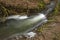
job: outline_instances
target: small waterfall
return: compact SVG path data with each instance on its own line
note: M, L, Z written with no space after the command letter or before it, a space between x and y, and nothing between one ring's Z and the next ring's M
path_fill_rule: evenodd
M15 15L7 17L5 18L7 19L5 24L7 24L5 26L1 26L0 31L0 37L3 39L7 38L12 35L17 34L23 34L30 31L31 30L37 27L47 21L46 14L50 13L54 8L55 7L55 3L53 2L51 2L47 10L45 10L41 13L38 14L40 15L32 16L31 18L26 15L25 16ZM53 5L52 6L52 4L53 4ZM12 20L13 19L15 20Z
M14 16L10 16L6 17L7 21L9 19L14 19L16 20L19 19L17 20L22 19L27 19L29 17L27 15L23 16L17 15L12 15Z

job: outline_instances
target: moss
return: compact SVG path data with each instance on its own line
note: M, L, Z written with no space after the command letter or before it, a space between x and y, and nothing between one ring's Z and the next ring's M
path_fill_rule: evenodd
M38 5L40 9L41 7L42 9L45 8L45 3L42 1L40 1Z

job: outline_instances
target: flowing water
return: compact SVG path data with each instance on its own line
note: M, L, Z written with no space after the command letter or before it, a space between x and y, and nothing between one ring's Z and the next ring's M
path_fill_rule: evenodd
M5 38L8 38L10 36L15 34L24 34L24 32L26 32L32 30L34 28L38 26L43 23L42 23L47 21L45 15L43 15L44 13L48 14L50 12L54 9L54 6L55 5L53 1L50 5L47 6L48 7L48 10L46 11L41 12L43 13L43 14L41 14L39 13L39 15L34 16L30 18L24 19L22 18L21 20L20 17L16 18L16 20L12 18L12 19L8 19L8 20L6 20L4 23L0 23L0 39L5 39ZM24 16L24 17L26 17ZM49 7L48 6L49 6Z
M16 20L10 19L12 20L7 20L5 23L5 25L1 25L0 32L0 37L4 38L17 33L21 33L19 34L23 33L28 30L34 27L35 25L43 20L47 19L46 18L43 14L39 14L39 15L28 19L22 20ZM2 26L3 26L3 27L2 28Z

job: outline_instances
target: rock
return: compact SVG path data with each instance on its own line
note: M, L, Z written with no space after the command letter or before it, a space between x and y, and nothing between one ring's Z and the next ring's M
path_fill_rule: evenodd
M47 4L49 4L51 0L42 0Z
M35 37L36 33L32 32L30 32L25 34L24 33L25 37L30 38Z

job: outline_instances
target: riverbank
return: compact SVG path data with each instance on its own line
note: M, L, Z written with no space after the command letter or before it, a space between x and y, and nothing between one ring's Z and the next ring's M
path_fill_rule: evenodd
M24 38L26 37L22 38L21 38L18 36L12 39L16 40L15 39L17 38L18 40L22 39L20 40L60 40L60 8L59 10L60 6L60 3L57 3L55 10L49 15L48 20L49 18L48 23L44 24L39 28L37 29L39 30L32 30L38 34L33 38L29 39L31 38Z

